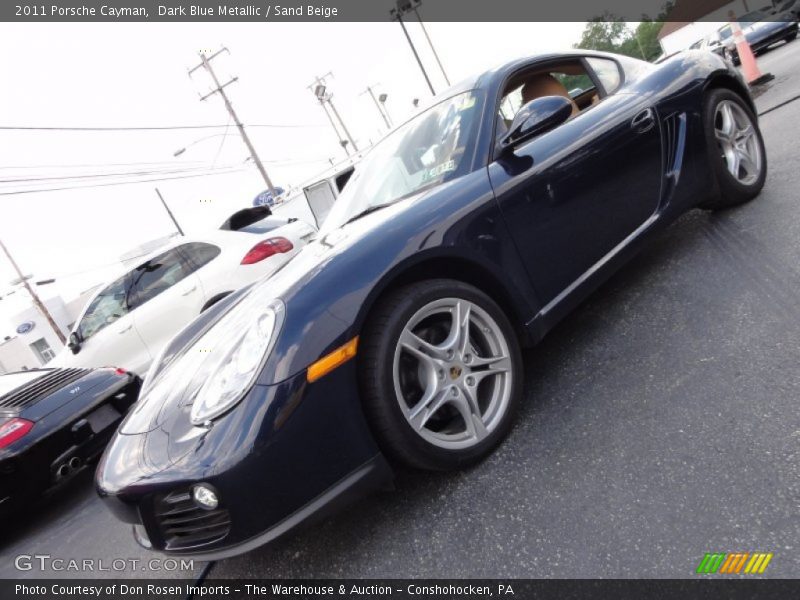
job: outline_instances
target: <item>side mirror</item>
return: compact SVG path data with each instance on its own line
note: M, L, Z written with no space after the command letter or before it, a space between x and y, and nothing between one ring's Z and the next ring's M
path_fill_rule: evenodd
M77 354L81 348L81 341L80 337L77 332L72 332L69 336L67 345L73 354Z
M501 141L502 150L512 148L522 142L528 140L554 128L564 122L572 115L573 105L570 100L562 96L544 96L533 100L522 106L515 116L508 132Z

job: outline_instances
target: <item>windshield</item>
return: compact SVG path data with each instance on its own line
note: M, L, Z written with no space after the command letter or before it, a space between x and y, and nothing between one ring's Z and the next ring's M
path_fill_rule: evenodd
M397 129L377 144L358 166L334 205L320 230L320 236L328 233L364 212L399 200L422 190L436 186L465 174L471 165L482 100L480 92L468 91L446 99L425 110Z

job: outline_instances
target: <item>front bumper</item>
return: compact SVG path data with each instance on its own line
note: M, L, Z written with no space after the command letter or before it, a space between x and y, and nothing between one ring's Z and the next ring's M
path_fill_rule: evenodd
M96 487L108 506L121 520L138 525L138 538L145 537L152 549L174 555L190 555L207 561L236 555L271 541L313 516L319 516L354 497L388 484L393 476L370 434L358 398L355 361L350 361L313 384L307 383L305 371L277 385L255 385L236 407L215 421L209 429L189 425L188 408L176 409L150 432L132 435L117 434L105 453L97 472ZM202 509L192 501L191 490L196 483L207 483L218 492L219 506L213 510Z

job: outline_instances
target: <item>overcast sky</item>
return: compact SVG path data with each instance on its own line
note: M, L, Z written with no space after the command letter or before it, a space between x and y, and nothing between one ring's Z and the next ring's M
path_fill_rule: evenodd
M198 50L215 51L225 45L231 52L214 63L223 82L234 74L240 79L226 89L243 123L283 126L249 128L251 137L276 186L298 185L345 155L313 94L307 88L316 75L334 72L328 83L335 104L359 144L380 138L383 123L370 98L362 93L369 83L388 95L387 108L396 122L411 114L413 99L430 95L399 26L395 23L299 23L185 24L155 23L36 24L0 23L0 126L98 127L227 124L228 116L218 94L201 103L197 95L211 85L202 71L190 80L186 70L198 62ZM232 211L247 205L265 187L251 163L245 164L248 153L232 125L224 137L225 129L96 132L0 130L0 235L25 271L38 279L56 277L59 284L39 288L43 295L60 292L67 300L108 276L121 254L143 242L170 233L173 229L153 190L158 185L187 234L214 228ZM546 50L570 48L580 37L583 23L430 23L428 29L452 82L511 58ZM417 23L408 25L438 92L446 87ZM0 256L0 296L8 291L13 272L4 257ZM136 179L184 178L126 185L98 185L119 180L119 172ZM67 187L73 189L19 194L10 192ZM11 307L7 299L0 302L0 322ZM187 177L212 170L220 172L204 177ZM173 151L193 143L179 158Z

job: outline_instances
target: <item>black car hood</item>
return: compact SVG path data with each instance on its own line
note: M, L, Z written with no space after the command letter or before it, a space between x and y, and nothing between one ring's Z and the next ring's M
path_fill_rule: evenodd
M36 422L41 420L54 411L77 399L93 393L92 390L107 383L112 379L119 377L113 369L59 369L43 369L42 376L5 394L0 397L0 420L4 421L16 417Z

